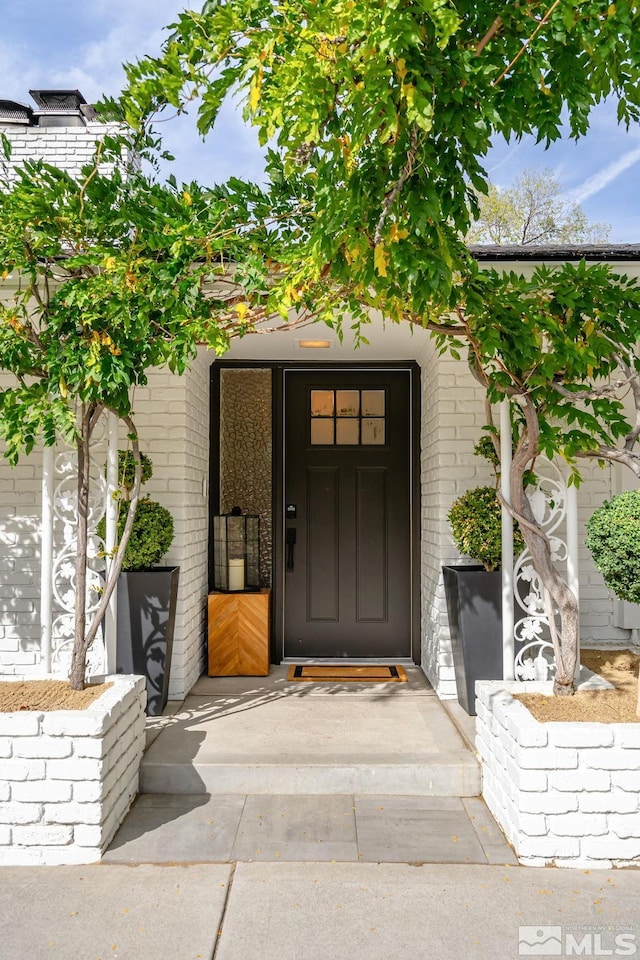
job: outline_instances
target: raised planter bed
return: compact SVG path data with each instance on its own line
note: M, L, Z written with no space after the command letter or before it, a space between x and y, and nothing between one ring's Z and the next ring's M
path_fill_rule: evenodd
M640 865L640 723L538 722L524 705L513 698L512 692L550 693L551 683L482 681L477 684L476 745L482 761L483 796L522 864L591 868Z
M113 837L136 795L145 734L145 680L140 677L118 675L103 678L114 685L85 710L40 712L24 711L0 714L0 865L77 864L97 861Z

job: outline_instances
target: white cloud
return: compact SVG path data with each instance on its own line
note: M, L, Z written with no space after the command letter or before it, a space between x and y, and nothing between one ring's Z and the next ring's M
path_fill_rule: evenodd
M29 102L28 89L38 85L39 69L32 59L27 56L25 51L13 44L8 44L0 39L0 97L17 100L24 103Z
M117 94L124 80L122 62L157 53L165 36L164 27L174 21L185 5L181 0L96 0L88 7L77 0L65 4L65 20L70 24L77 23L75 29L60 29L60 22L49 2L45 11L46 0L35 1L29 31L18 24L0 40L0 95L26 101L29 87L78 87L90 102L97 99L104 93Z
M510 164L521 148L522 144L517 142L515 146L511 147L502 159L487 168L488 177L492 177L494 173L506 164Z
M124 82L123 61L130 61L146 53L158 53L162 40L162 31L134 30L135 24L131 23L112 28L104 38L84 44L78 51L79 55L75 66L70 69L58 69L51 74L51 82L69 84L80 88L88 100L97 100L104 94L116 95L120 90Z
M608 164L589 177L581 184L566 193L565 198L567 202L579 204L590 198L604 189L622 174L640 160L640 146L624 153L616 160Z

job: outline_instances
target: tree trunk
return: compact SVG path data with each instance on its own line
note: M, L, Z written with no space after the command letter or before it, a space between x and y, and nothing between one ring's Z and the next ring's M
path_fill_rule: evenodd
M93 620L86 634L86 644L87 650L97 634L103 619L111 597L117 585L118 578L121 571L124 553L129 540L139 500L142 483L142 466L137 431L131 417L123 417L129 429L129 435L132 445L132 453L135 461L134 482L128 501L128 513L121 539L102 593L100 602L95 612Z
M77 453L77 546L75 569L75 588L74 640L70 675L69 678L71 687L76 690L83 690L85 679L86 651L85 641L86 613L87 553L88 538L87 533L90 473L90 442L93 407L83 404L81 410L80 431L76 441Z
M86 577L88 533L87 529L90 475L90 456L89 443L92 432L103 411L103 407L94 407L86 414L83 406L82 424L78 444L78 548L76 560L76 583L74 645L69 679L72 689L83 690L85 681L87 653L98 632L121 571L123 556L130 537L142 483L142 472L137 430L130 416L122 418L128 427L135 463L134 482L129 501L129 511L121 539L98 605L88 630L86 626Z
M575 673L577 664L579 613L577 600L567 583L554 567L549 539L536 520L526 493L524 480L526 473L539 453L538 439L539 435L537 415L533 404L525 395L517 398L525 416L526 424L513 457L511 476L511 492L514 512L527 547L530 551L534 567L543 584L556 662L556 672L553 691L555 695L570 695L575 693ZM553 607L554 602L557 607L560 623L558 632Z

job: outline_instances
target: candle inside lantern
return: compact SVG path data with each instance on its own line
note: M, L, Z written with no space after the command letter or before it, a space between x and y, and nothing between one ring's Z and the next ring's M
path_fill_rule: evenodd
M244 558L238 559L228 559L228 587L229 591L242 591L245 587L245 579Z

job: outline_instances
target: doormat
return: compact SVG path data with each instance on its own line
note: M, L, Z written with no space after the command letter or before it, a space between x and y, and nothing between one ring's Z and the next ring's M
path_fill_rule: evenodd
M294 665L289 668L288 681L332 682L407 682L407 676L405 671L401 666L389 665L337 666L329 665Z

